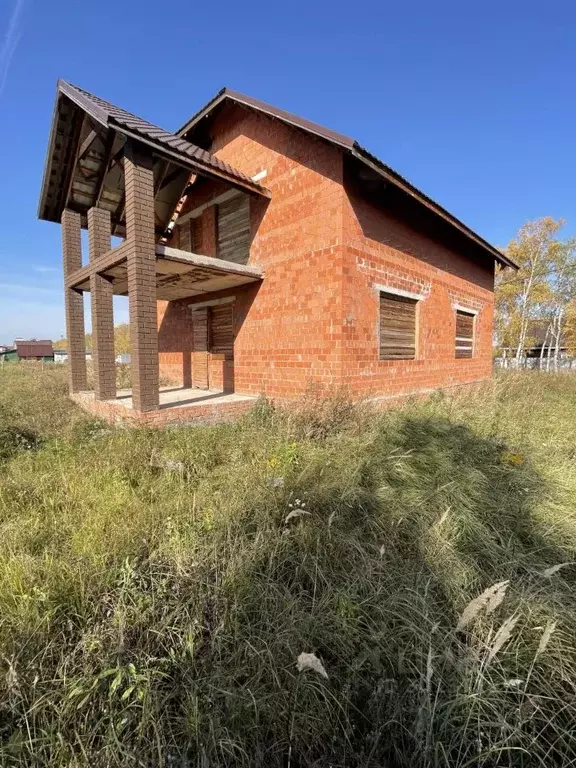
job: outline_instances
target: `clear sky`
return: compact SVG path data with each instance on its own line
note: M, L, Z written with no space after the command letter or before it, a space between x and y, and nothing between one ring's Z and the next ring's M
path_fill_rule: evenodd
M37 221L37 206L57 78L62 77L172 131L225 85L269 102L352 136L498 247L506 244L525 220L546 215L567 218L567 234L576 232L576 102L576 1L458 0L341 3L325 0L185 2L179 3L133 0L0 0L0 343L21 336L57 338L64 332L59 225ZM127 319L126 301L117 307L116 321Z

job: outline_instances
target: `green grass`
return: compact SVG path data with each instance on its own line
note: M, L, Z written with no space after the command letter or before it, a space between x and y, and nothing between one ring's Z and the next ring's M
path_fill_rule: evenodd
M576 380L569 375L509 374L474 392L448 398L439 394L380 415L336 396L325 402L311 394L289 415L262 404L236 424L160 430L107 428L84 415L65 398L65 370L8 364L0 372L0 760L2 766L191 766L462 768L469 766L567 766L576 763L576 566L568 564L547 577L543 570L576 560ZM463 629L456 629L465 607L487 587L505 580L503 600L488 614L485 605ZM296 669L301 652L316 654L328 676Z

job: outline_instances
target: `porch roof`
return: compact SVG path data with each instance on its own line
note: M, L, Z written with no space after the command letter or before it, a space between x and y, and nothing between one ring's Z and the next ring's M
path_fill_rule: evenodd
M223 181L238 189L251 194L269 196L269 192L258 183L205 150L75 86L59 80L39 207L39 218L59 223L63 209L67 207L82 214L84 227L86 211L95 205L110 211L114 233L123 234L124 183L122 166L124 145L127 139L132 139L148 146L153 156L156 226L159 234L164 231L184 190L195 174Z
M260 281L265 277L263 271L257 266L238 264L220 259L192 253L161 245L156 245L156 277L157 299L170 301L195 297ZM112 281L113 293L117 295L127 295L128 291L127 262L123 260L100 272ZM77 289L89 291L90 287L89 275L74 285Z

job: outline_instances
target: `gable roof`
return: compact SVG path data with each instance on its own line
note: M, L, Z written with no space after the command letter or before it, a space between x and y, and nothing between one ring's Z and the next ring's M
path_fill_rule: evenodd
M227 88L222 88L215 97L185 123L177 133L181 136L188 134L204 118L225 102L237 103L267 115L322 139L338 147L372 169L387 181L399 188L433 213L441 218L482 249L501 265L517 269L519 268L513 261L445 209L414 186L410 182L363 147L354 139L266 103Z
M267 190L249 177L213 155L179 136L170 133L86 91L63 80L59 80L48 151L45 165L38 217L46 220L59 221L61 212L67 201L63 199L68 190L67 177L74 172L74 164L77 160L76 150L80 142L80 131L69 126L71 117L63 102L74 105L98 125L103 134L113 139L116 134L123 138L134 138L154 149L157 155L195 172L225 181L244 191L268 196Z
M14 343L19 358L54 356L53 348L52 341L48 340L16 340Z

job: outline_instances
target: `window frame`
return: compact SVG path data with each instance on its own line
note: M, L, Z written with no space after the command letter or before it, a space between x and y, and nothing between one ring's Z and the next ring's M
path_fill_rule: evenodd
M458 360L466 360L473 359L476 355L476 342L477 322L478 310L465 306L455 303L457 304L453 304L454 316L454 357ZM458 317L459 314L471 317L472 321L472 329L470 355L458 355L458 338L465 339L469 337L457 337Z
M384 285L375 285L378 297L378 346L377 353L379 362L389 362L398 363L413 362L419 359L419 345L420 313L419 309L421 301L426 298L424 295ZM393 299L407 299L414 302L414 353L413 357L394 357L382 356L382 321L381 300L383 295L387 296Z

